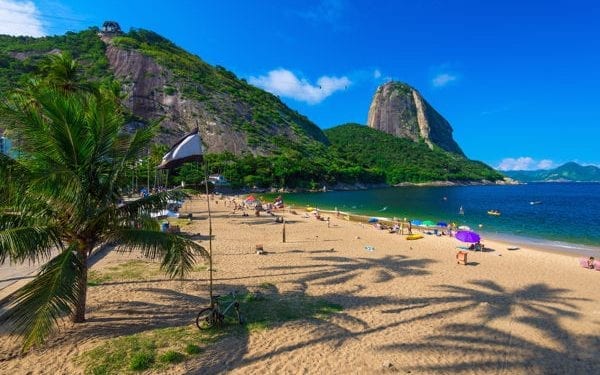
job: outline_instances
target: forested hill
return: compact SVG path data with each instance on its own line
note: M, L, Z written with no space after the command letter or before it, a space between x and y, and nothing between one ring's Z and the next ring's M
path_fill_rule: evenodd
M160 119L160 131L155 141L160 147L152 147L152 157L160 156L167 145L198 125L207 150L211 173L222 173L234 187L253 187L306 188L327 187L406 182L501 180L503 176L481 163L470 161L458 154L447 152L438 147L395 137L377 130L357 125L341 126L324 132L304 116L289 108L275 96L248 84L223 67L212 66L152 31L134 29L126 33L101 33L97 27L80 32L41 38L0 36L0 98L5 98L10 91L25 86L25 82L33 77L43 75L43 68L49 54L68 52L79 64L81 77L87 81L115 80L121 84L124 105L128 114L126 129L132 130Z
M600 182L600 168L593 166L582 166L572 161L554 169L546 170L522 171L509 171L503 172L508 176L514 179L524 182L561 182L565 181L580 182Z
M416 182L441 181L452 181L461 182L475 180L486 180L491 181L502 180L503 176L488 166L481 162L469 160L459 155L445 151L436 147L432 149L423 142L418 143L391 135L368 127L356 124L346 124L324 131L331 143L330 149L340 158L352 164L371 169L377 169L383 173L387 182L391 184L395 184L407 181Z
M132 127L141 126L150 121L161 119L161 133L156 140L167 145L198 125L209 152L228 151L237 154L246 153L267 155L289 148L309 152L317 148L323 148L328 142L321 129L304 116L289 108L275 96L248 84L223 67L212 65L178 47L170 41L151 31L140 29L134 29L127 33L101 35L96 27L80 32L41 38L0 36L0 95L4 95L37 70L47 54L67 51L82 64L85 76L97 80L113 76L122 83L126 105L131 112Z

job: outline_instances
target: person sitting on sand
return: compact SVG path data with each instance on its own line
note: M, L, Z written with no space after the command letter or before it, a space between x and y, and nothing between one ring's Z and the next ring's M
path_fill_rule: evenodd
M394 224L392 228L390 229L389 233L398 233L398 232L400 228L398 224L396 224L398 223Z
M588 262L588 268L590 269L594 269L594 261L596 259L592 256L588 259L587 264Z

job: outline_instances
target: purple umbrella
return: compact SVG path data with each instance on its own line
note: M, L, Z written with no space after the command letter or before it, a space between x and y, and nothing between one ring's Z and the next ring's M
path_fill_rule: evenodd
M477 233L470 231L459 231L455 234L455 238L463 242L470 243L475 243L480 241L480 237Z

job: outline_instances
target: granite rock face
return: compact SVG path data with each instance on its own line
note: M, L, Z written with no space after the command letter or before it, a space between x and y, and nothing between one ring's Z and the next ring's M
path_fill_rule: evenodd
M203 62L197 57L180 50L175 52L159 50L167 56L178 53L177 57L190 66L174 66L180 70L179 77L171 68L155 58L134 48L124 48L114 43L111 37L101 36L106 45L106 54L111 72L122 84L124 103L139 121L128 124L132 128L160 119L160 131L155 141L168 145L173 143L183 135L198 126L204 144L210 152L230 152L237 155L248 153L256 155L269 155L278 150L278 142L287 145L327 144L328 140L320 128L305 117L289 108L276 97L251 86L219 67L213 67ZM213 88L207 81L213 79ZM188 76L181 76L183 69Z
M413 88L406 84L398 82L389 82L379 87L374 96L369 111L367 126L403 138L409 139L415 142L423 141L431 148L438 147L449 152L464 156L463 152L452 136L453 129L449 123Z

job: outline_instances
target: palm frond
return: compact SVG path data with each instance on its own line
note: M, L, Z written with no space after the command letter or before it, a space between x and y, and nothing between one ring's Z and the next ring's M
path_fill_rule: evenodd
M5 262L6 258L10 258L11 263L21 263L27 260L35 263L40 262L49 258L53 247L60 247L61 245L57 229L52 226L28 226L6 229L0 229L0 265Z
M11 323L13 332L22 334L24 338L24 350L38 344L43 343L45 339L55 328L57 321L66 314L70 313L77 302L81 283L79 281L83 276L84 267L74 248L70 246L44 266L35 279L30 282L13 295L10 308L0 317L0 321Z
M206 249L192 240L176 234L142 229L122 229L114 232L111 236L111 240L118 244L118 251L125 251L140 250L143 256L152 259L162 259L161 265L161 269L167 273L171 278L183 278L187 273L191 271L194 264L196 255L200 255L204 257L209 257Z
M139 216L141 213L164 209L170 200L182 200L190 196L181 190L172 190L170 191L162 192L154 194L132 201L126 202L118 208L116 212L119 218L130 218Z

